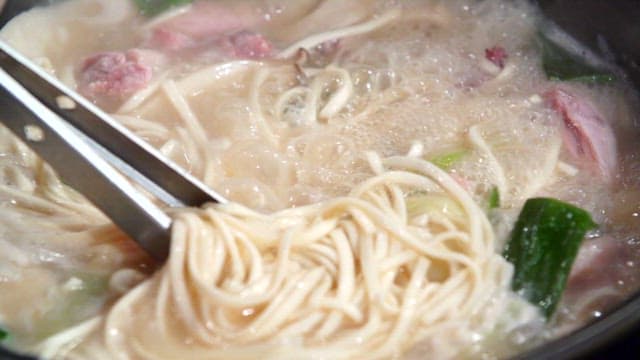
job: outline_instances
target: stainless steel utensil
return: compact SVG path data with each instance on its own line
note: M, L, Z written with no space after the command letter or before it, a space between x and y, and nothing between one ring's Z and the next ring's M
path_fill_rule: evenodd
M637 20L640 14L640 0L529 0L538 4L545 15L582 42L597 50L598 39L606 39L615 60L629 75L636 88L640 88L640 45L638 28L640 24ZM640 327L640 291L601 319L568 336L560 338L516 357L523 360L538 359L582 359L619 358L620 354L626 354L627 358L634 355L633 350L627 343L612 349L608 348L594 355L594 351L613 342L625 334L637 334ZM45 5L57 0L7 0L5 6L0 13L0 28L16 15L35 6ZM0 345L0 357L15 360L36 360L36 357L24 356L5 350Z
M207 187L129 131L96 106L66 86L0 40L0 117L3 123L52 166L65 182L83 194L154 257L160 260L166 259L169 248L171 219L162 209L132 185L131 181L136 182L168 206L199 206L207 202L226 203L224 198Z

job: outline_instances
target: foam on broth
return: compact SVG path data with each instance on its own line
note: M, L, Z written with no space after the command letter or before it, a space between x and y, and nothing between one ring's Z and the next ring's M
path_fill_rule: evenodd
M323 16L315 15L316 1L250 1L237 4L221 2L262 18L254 27L280 49L311 34L347 26L400 6L403 17L380 30L341 39L336 52L312 57L316 64L299 69L286 59L236 59L215 50L179 52L157 64L151 84L159 88L137 106L127 106L128 99L100 103L127 126L226 197L266 213L318 202L347 194L355 185L373 175L363 153L373 150L383 156L403 155L419 142L428 161L455 151L465 155L448 169L482 205L495 185L500 189L502 203L492 219L499 241L504 242L524 201L531 196L548 196L571 202L589 211L600 226L598 233L585 241L578 260L587 264L574 272L557 315L544 327L537 315L518 308L510 314L524 319L506 319L490 335L482 334L465 351L450 356L507 356L552 337L562 335L598 317L639 288L636 265L640 258L637 235L640 195L638 191L637 96L625 83L598 86L548 81L540 65L540 52L534 41L540 15L525 2L487 1L433 1L387 2L336 2ZM10 295L0 297L0 324L13 332L8 346L31 351L46 337L108 309L129 288L114 286L114 277L125 277L132 285L148 277L157 266L74 191L59 183L54 173L5 130L0 133L1 175L0 292ZM147 20L138 14L129 1L72 0L30 11L17 17L3 29L0 36L70 85L75 87L83 59L95 53L144 47L149 33ZM617 134L619 171L611 183L593 175L569 155L561 140L562 119L540 96L546 91L559 85L596 106ZM338 112L326 118L316 114L312 123L301 122L305 111L293 98L278 108L279 96L296 87L323 86L320 109L344 82L330 64L336 64L350 75L354 92ZM185 121L167 95L167 85L182 91L198 123ZM486 63L485 50L495 46L505 48L509 56L504 70ZM474 141L472 133L478 134L491 153ZM418 345L409 355L419 357L425 348Z

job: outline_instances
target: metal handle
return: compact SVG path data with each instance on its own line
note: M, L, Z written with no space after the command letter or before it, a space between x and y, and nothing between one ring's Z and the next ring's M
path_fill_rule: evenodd
M0 39L0 66L44 104L79 130L153 182L161 189L172 196L174 200L163 200L173 206L200 206L207 202L227 203L226 199L212 190L161 154L147 143L137 137L110 116L86 99L34 64ZM57 103L62 95L74 102L74 107L62 107Z
M56 170L64 181L84 195L155 258L161 260L167 258L169 247L171 218L150 200L134 188L130 182L89 145L82 136L65 121L43 104L2 69L0 69L0 117L5 125L16 135L24 141Z

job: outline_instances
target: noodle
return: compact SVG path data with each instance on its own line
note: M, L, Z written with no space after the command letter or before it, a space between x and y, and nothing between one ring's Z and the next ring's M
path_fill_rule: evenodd
M80 349L87 345L90 353L102 351L99 345L101 332L111 357L126 353L138 357L157 357L169 351L191 358L236 358L246 347L279 348L287 337L297 338L296 343L288 343L301 358L314 354L334 358L346 358L365 355L372 358L390 357L419 340L410 334L421 335L427 330L439 336L452 332L446 325L450 321L461 320L458 332L473 331L475 324L462 325L462 321L484 306L489 294L503 290L506 283L496 279L507 278L512 268L494 252L493 236L485 215L464 191L447 174L426 162L412 157L395 157L381 162L394 170L385 170L356 188L349 196L306 207L286 210L267 216L233 204L181 211L175 214L171 254L167 268L122 297L100 321L103 325L70 329L76 342L78 332L86 329ZM420 227L411 225L412 218L423 214L407 214L405 200L413 191L426 191L444 194L461 205L466 214L465 222L447 229L428 222ZM153 342L137 337L135 346L122 340L132 336L137 327L129 317L135 311L140 322L153 321L164 325L154 331ZM45 353L73 358L73 345L56 340L45 342ZM499 275L481 275L480 269L491 265ZM283 355L276 350L274 358Z
M564 120L544 101L543 92L556 85L541 74L538 50L530 43L537 31L531 6L523 1L320 1L227 3L182 5L150 19L136 13L130 0L70 0L24 13L2 30L2 37L66 82L82 90L93 75L106 94L89 94L122 124L228 199L230 204L166 209L173 219L170 255L165 264L156 264L85 199L62 183L53 171L5 129L0 129L0 224L5 225L0 236L0 326L18 334L12 348L29 350L47 359L327 359L425 357L443 359L511 356L547 335L542 314L511 291L512 267L500 254L525 199L548 194L580 205L600 217L614 212L605 205L614 192L586 174L584 166L563 147ZM603 289L577 302L576 314L611 296ZM119 62L124 57L125 64L108 77L88 59ZM504 65L485 54L493 48L504 48ZM573 85L578 93L600 97L597 89ZM211 27L206 18L221 14L220 22ZM610 87L601 103L608 103L616 89ZM618 117L622 110L602 111ZM101 21L93 28L88 19Z
M288 58L294 55L300 49L310 49L326 41L363 34L369 32L374 31L388 24L400 16L401 12L396 9L389 12L377 18L355 25L340 29L329 31L325 33L316 34L307 38L301 40L293 44L278 54L278 58Z
M507 183L505 175L503 170L500 164L493 154L489 147L478 132L478 126L474 126L469 129L469 137L473 145L483 152L489 161L492 171L496 185L498 189L501 194L507 194Z

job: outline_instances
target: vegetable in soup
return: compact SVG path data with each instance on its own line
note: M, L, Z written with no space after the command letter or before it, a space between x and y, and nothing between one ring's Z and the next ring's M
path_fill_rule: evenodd
M207 184L233 201L229 204L166 210L173 218L171 251L167 263L157 264L80 195L60 181L52 169L3 128L0 132L0 339L2 346L52 359L275 358L450 358L507 357L584 326L638 289L638 199L637 98L620 71L587 52L562 32L553 30L527 1L481 1L273 0L257 1L67 0L32 9L7 23L0 36L48 71L112 114L114 118Z

